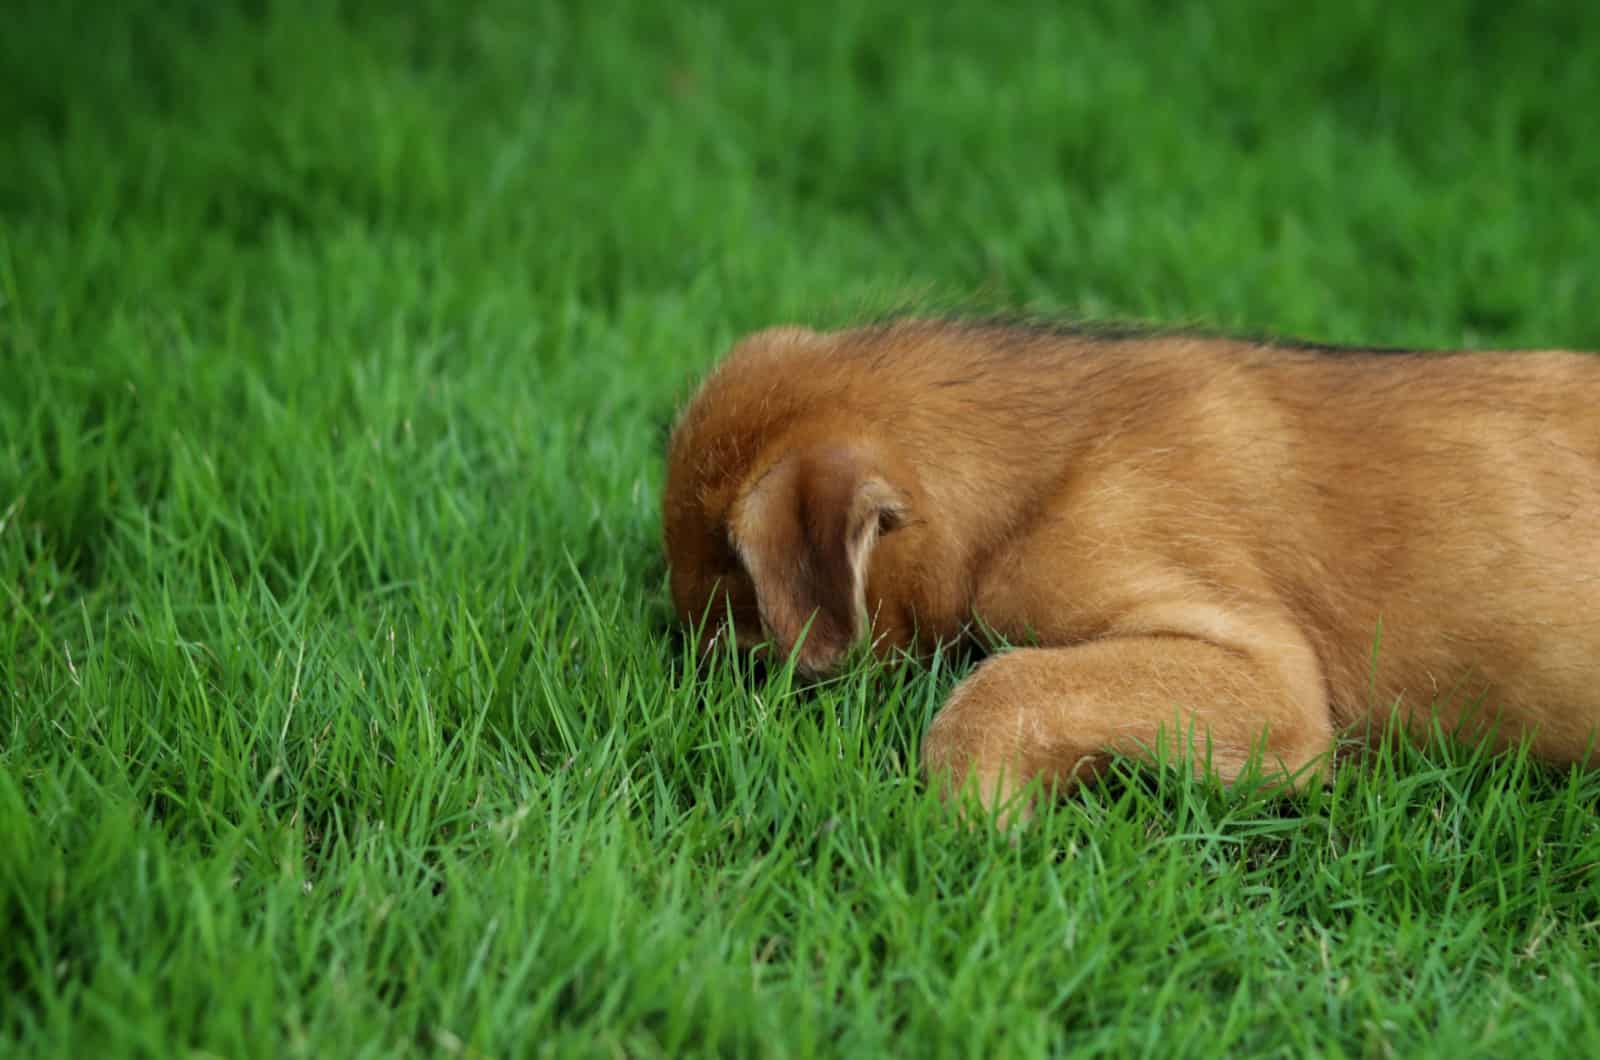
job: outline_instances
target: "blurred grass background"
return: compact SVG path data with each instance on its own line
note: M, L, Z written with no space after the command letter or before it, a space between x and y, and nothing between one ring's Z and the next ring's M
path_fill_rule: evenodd
M815 693L753 682L730 665L698 683L677 669L656 534L662 428L698 374L739 331L790 319L824 327L907 307L1000 309L1184 323L1383 345L1600 346L1599 22L1583 3L1163 4L589 5L509 2L134 4L20 2L0 35L0 1045L23 1055L226 1055L1141 1054L1582 1055L1600 1043L1597 782L1437 742L1346 767L1332 789L1286 803L1140 770L1063 807L1016 846L948 828L915 783L919 732L957 673L948 665L855 673Z

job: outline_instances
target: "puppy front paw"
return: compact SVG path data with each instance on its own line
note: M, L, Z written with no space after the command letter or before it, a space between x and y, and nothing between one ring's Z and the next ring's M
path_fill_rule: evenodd
M1042 723L1040 711L1050 705L1039 701L1049 690L1035 687L1027 648L987 660L956 687L925 733L922 745L923 775L945 801L957 804L965 819L990 818L1003 828L1032 820L1039 800L1057 786L1069 786L1085 771L1093 772L1094 756L1050 738L1050 727Z

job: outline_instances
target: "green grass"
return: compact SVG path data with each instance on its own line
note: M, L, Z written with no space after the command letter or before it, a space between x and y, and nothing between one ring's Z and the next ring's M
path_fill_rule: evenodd
M870 5L445 3L55 4L23 0L0 33L0 892L0 1052L31 1056L762 1055L1593 1055L1600 1050L1600 778L1481 756L1444 738L1350 761L1329 789L1286 800L1132 768L1047 815L1016 842L953 827L917 781L917 742L959 664L857 670L817 691L754 680L726 662L696 681L671 634L657 519L663 426L694 379L737 332L786 319L828 326L907 305L1031 309L1382 343L1600 346L1599 24L1580 4L1222 5Z

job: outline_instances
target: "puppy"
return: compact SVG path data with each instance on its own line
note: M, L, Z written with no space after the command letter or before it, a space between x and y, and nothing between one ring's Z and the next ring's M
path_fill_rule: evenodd
M858 640L880 651L925 650L984 628L1024 647L991 657L955 688L923 739L923 768L947 793L969 784L992 810L1035 781L1060 790L1094 776L1111 753L1187 752L1229 781L1254 757L1298 783L1324 775L1340 733L1384 724L1395 711L1414 729L1432 719L1506 743L1526 738L1537 756L1560 764L1586 760L1600 717L1600 359L1571 352L1439 353L1348 351L1177 334L1109 333L995 324L913 320L829 334L783 326L740 341L683 411L670 440L662 529L680 619L773 647L809 675L828 673Z

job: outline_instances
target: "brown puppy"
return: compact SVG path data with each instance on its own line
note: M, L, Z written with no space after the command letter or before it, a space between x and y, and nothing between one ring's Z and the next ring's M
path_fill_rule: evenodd
M1402 711L1406 719L1495 726L1502 741L1529 736L1536 754L1558 763L1584 760L1600 719L1600 358L1565 352L1419 354L1335 351L1179 335L1110 335L995 325L911 321L832 334L782 327L748 337L729 354L685 410L672 437L662 515L674 600L684 621L731 614L739 643L769 640L808 673L827 672L862 637L881 650L953 641L981 622L1008 640L1039 644L992 657L958 686L927 732L922 755L931 777L974 782L990 807L1036 778L1065 785L1093 773L1108 753L1187 747L1228 780L1258 751L1291 775L1320 776L1339 731Z

